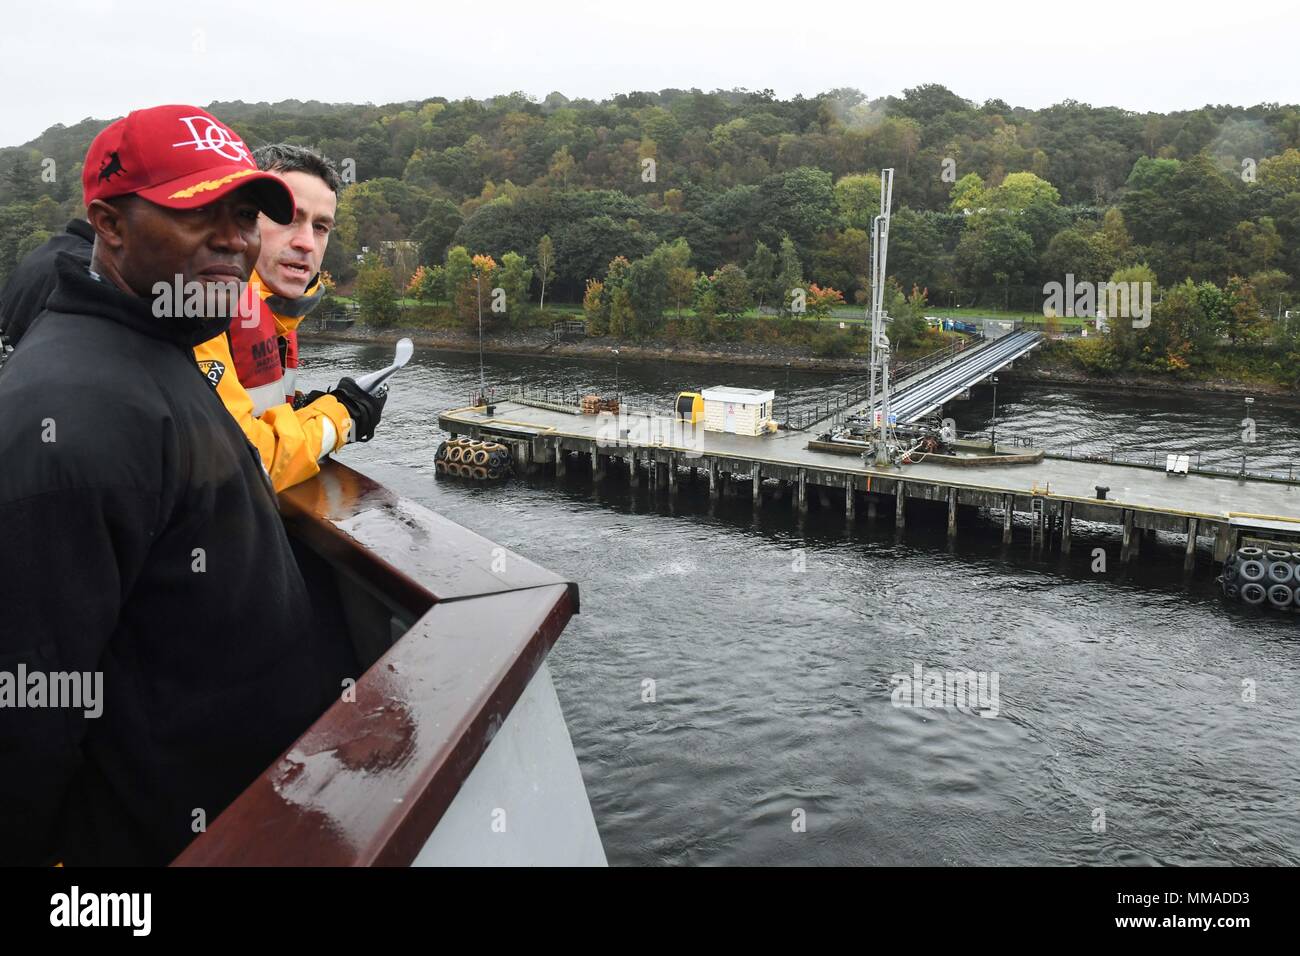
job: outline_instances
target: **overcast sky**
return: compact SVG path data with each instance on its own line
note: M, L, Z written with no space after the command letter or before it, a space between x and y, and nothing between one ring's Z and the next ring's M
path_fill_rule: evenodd
M120 116L134 108L172 102L205 105L214 100L272 101L289 98L381 103L429 97L483 97L519 89L542 99L550 90L597 99L620 92L666 88L771 88L781 97L851 85L873 98L936 81L977 102L996 97L1018 106L1043 107L1067 98L1141 111L1187 109L1209 104L1300 103L1300 5L1293 1L1143 3L1139 0L1015 3L914 0L892 4L811 0L714 4L703 0L638 0L421 3L384 0L224 1L191 7L171 0L65 0L6 5L0 17L0 75L6 95L0 110L0 147L26 142L54 123Z

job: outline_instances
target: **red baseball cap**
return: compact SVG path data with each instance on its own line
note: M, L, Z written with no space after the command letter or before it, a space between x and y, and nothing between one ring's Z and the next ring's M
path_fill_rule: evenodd
M134 194L158 205L178 210L202 207L237 189L250 185L260 209L272 220L284 224L292 222L296 211L292 192L284 181L275 174L259 170L244 142L227 126L202 109L184 105L168 105L134 111L105 128L90 145L83 168L83 195L86 206L94 200Z

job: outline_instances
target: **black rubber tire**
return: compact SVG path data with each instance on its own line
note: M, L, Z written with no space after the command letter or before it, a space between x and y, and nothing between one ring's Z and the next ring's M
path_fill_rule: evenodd
M446 473L446 462L439 460L435 460L435 473L438 475L442 475Z
M473 479L481 481L487 479L489 475L488 469L480 465L476 465L471 468L470 474Z
M1261 558L1265 555L1263 549L1255 547L1241 547L1236 552L1238 557L1242 559L1256 559Z
M1273 549L1271 548L1266 551L1267 557L1274 561L1284 561L1290 559L1291 556L1291 552L1278 549Z
M1240 586L1235 583L1227 583L1224 588L1224 595L1230 599L1235 600L1239 598L1240 594Z
M1294 566L1287 562L1278 560L1270 563L1268 567L1268 579L1270 583L1280 585L1286 585L1292 583L1294 579Z
M499 480L502 476L501 471L496 468L489 468L487 471L487 476L488 480Z
M1240 597L1243 602L1252 606L1260 606L1266 599L1267 593L1263 585L1253 582L1242 585L1240 592Z
M1270 604L1275 608L1284 609L1290 606L1293 599L1293 593L1292 588L1284 584L1279 583L1269 587L1267 593L1267 597Z
M435 453L435 461L444 461L446 458L448 450L447 442L443 441L438 447Z
M479 447L472 454L472 463L476 466L483 466L488 463L490 456L489 452Z
M1250 559L1242 562L1238 567L1238 578L1245 583L1259 583L1265 579L1267 572L1265 564L1259 560Z

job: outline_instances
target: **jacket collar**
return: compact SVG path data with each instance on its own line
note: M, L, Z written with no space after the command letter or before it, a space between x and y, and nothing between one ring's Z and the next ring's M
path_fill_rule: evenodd
M319 273L312 278L302 296L292 299L273 293L258 274L254 271L251 283L265 304L271 311L275 319L277 335L285 335L297 329L302 319L316 307L324 296L324 287Z
M142 334L190 349L225 332L231 323L231 317L159 317L155 315L155 300L123 291L110 281L92 276L85 261L63 251L55 257L56 285L45 306L50 312L100 317L120 324Z

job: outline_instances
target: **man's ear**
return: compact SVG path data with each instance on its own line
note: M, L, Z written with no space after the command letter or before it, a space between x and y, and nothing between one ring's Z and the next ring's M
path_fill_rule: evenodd
M117 204L98 199L92 201L87 208L87 218L97 237L96 242L103 247L117 251L123 247L127 216L124 209Z

